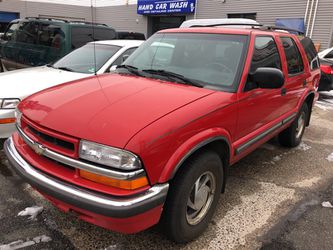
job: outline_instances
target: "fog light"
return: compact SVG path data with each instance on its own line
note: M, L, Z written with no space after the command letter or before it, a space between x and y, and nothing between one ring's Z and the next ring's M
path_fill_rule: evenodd
M146 186L149 184L146 176L140 177L136 179L130 180L122 180L114 179L109 177L103 176L97 174L82 170L80 170L80 175L82 178L87 179L94 182L118 188L130 190L138 189L138 188Z

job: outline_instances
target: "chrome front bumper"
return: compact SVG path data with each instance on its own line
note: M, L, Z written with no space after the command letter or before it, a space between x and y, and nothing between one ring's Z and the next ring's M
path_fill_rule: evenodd
M155 185L143 193L132 196L129 198L114 197L104 195L80 188L51 177L37 170L22 158L15 147L11 136L5 143L4 148L9 161L17 173L25 179L30 184L42 192L63 202L88 211L107 216L117 218L124 218L140 214L164 203L166 198L169 186L169 183Z

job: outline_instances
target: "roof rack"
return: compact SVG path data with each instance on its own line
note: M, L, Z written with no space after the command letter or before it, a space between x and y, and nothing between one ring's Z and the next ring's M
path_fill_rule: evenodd
M54 18L40 17L26 17L24 18L29 20L30 19L44 20L53 21L61 21L66 23L70 22L67 20L58 18Z
M295 32L299 34L300 35L304 35L304 32L299 30L283 27L275 26L271 26L259 24L241 23L224 23L218 24L220 23L215 23L213 24L208 24L206 25L202 24L197 24L189 26L189 28L202 27L208 27L227 26L249 26L253 28L257 27L261 30L265 30L278 31L278 30Z
M95 25L104 26L108 27L108 25L101 23L97 23L82 21L68 21L71 23L84 24Z
M104 26L108 27L108 25L101 23L95 23L83 21L75 20L69 20L57 18L38 17L25 17L25 19L35 19L40 20L57 21L61 21L67 23L71 23L84 24L95 25Z
M277 30L289 31L298 33L300 35L304 35L304 32L296 29L289 28L277 26L262 26L270 30L279 31Z

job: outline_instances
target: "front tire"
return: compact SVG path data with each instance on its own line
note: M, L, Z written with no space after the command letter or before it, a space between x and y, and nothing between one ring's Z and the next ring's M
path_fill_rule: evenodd
M190 159L183 165L170 185L170 189L164 209L161 224L165 232L170 239L179 243L185 243L194 239L203 233L208 226L215 211L221 191L223 183L223 164L220 157L214 152L210 151L205 151L196 155Z
M302 139L305 130L306 124L309 118L309 108L307 104L308 103L303 103L302 107L296 118L292 124L287 128L279 134L279 141L282 146L289 147L295 147L299 145Z

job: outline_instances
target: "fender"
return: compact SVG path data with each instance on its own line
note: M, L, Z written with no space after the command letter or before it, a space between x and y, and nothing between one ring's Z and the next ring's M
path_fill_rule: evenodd
M211 128L194 135L186 141L179 147L177 149L174 153L170 158L164 168L161 174L159 179L159 183L163 183L173 178L181 166L185 161L187 159L195 152L206 145L212 142L222 140L228 144L230 153L229 160L232 155L231 154L233 151L231 141L231 137L228 131L222 128Z

